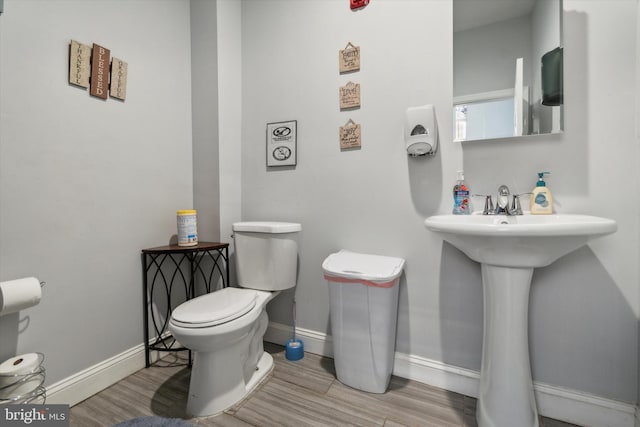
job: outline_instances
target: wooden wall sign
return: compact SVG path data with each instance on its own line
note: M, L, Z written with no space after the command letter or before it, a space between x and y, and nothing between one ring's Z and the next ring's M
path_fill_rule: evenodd
M127 76L127 72L128 66L127 62L121 60L117 58L113 57L112 61L111 70L110 96L118 99L125 100L126 96Z
M360 70L360 47L355 46L349 41L344 50L339 50L339 65L340 73L351 72Z
M340 109L351 109L360 107L360 85L349 81L346 85L339 88Z
M69 83L86 88L90 87L89 86L90 68L91 48L90 46L80 43L72 39L70 47L69 78Z
M90 95L106 99L108 94L110 50L98 45L94 43L93 48L91 66L91 76Z
M341 126L339 130L340 147L341 149L360 148L361 146L361 125L356 123L351 119L344 125L346 126Z

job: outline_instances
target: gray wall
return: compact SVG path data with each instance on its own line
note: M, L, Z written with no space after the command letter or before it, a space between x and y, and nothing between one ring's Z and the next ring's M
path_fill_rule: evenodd
M0 281L34 275L47 282L40 305L0 319L0 360L25 352L41 351L45 356L48 385L142 343L141 248L167 244L176 231L175 211L193 206L191 130L191 93L189 3L179 0L78 1L72 0L7 0L0 23ZM71 38L87 44L98 43L129 64L126 102L90 97L87 91L68 84L69 45Z
M198 232L200 241L220 241L220 206L218 132L218 58L217 45L216 2L208 0L191 0L191 67L192 84L191 88L192 104L194 205L198 212Z
M640 146L640 72L636 72L636 109L635 107L636 115L636 135L637 145ZM640 70L640 0L636 0L636 21L637 25L636 30L636 70ZM636 411L636 421L637 427L640 427L640 315L638 315L638 351L637 355L638 377L638 390L637 397L639 406ZM640 150L638 150L637 162L640 164ZM638 306L640 306L640 292L638 292ZM640 209L637 215L638 219L640 223ZM640 243L640 228L638 234L638 240ZM640 264L638 264L639 275L640 277Z
M631 0L608 2L565 0L566 72L566 132L562 135L461 145L451 142L452 59L451 2L436 1L374 1L363 11L353 13L340 1L243 1L242 37L243 61L242 215L245 220L272 219L299 221L304 225L300 238L300 278L296 291L299 327L329 333L327 285L321 273L321 262L330 253L342 248L406 258L407 266L401 281L397 351L477 370L480 366L482 303L479 266L423 228L424 217L450 211L455 170L463 165L473 193L494 192L503 182L516 191L531 191L538 170L550 170L549 186L555 196L557 212L580 212L617 219L620 230L614 235L600 239L534 274L530 313L530 339L534 380L630 402L637 399L639 274L638 269L639 202L621 183L638 184L638 148L634 134L635 106L637 1ZM401 136L405 108L433 102L438 115L441 149L434 159L411 159L406 156ZM269 171L265 165L264 133L266 122L298 119L298 167ZM336 55L349 41L362 47L362 70L356 74L339 75ZM362 149L340 152L337 129L351 118L362 125ZM361 84L362 108L340 113L336 89L350 80ZM271 302L271 320L290 323L288 295Z
M242 2L235 0L217 0L218 58L219 127L219 137L220 226L221 240L230 242L230 252L234 252L231 238L232 230L232 224L242 219L241 210L242 184L241 180L242 158L242 134L241 130L242 122ZM231 281L234 282L234 269L232 261L231 266Z
M341 1L249 1L243 3L243 119L242 210L244 219L276 219L302 222L303 229L300 238L300 276L297 294L299 326L321 332L328 332L328 293L321 269L322 260L329 254L342 248L369 253L401 257L408 260L406 276L402 279L398 350L403 352L426 355L442 360L438 278L441 242L430 237L422 224L423 218L449 206L450 192L448 181L455 179L455 170L461 166L461 148L447 143L435 159L409 159L402 140L405 110L409 107L431 103L435 105L443 144L451 139L451 5L446 2L376 1L363 11L354 13ZM298 166L293 169L266 169L264 133L267 122L298 119ZM361 47L361 72L339 75L337 54L349 41ZM362 148L340 152L338 131L350 118L362 125ZM338 88L351 80L361 84L361 109L345 112L339 111ZM290 323L288 299L283 297L270 303L271 320ZM477 340L464 344L469 346L467 365L475 362ZM283 16L289 18L279 26L271 25Z

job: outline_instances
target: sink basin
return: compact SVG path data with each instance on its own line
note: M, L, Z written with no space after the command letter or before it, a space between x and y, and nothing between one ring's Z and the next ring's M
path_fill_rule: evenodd
M529 215L513 216L491 215L438 215L427 218L424 223L428 229L441 234L443 238L477 262L508 267L542 267L550 264L559 258L586 244L590 238L612 233L618 228L614 220L592 216L573 214L557 214L555 215Z
M612 220L593 216L569 214L551 215L494 216L476 215L438 215L427 218L424 223L428 229L441 235L443 239L459 249L472 259L481 263L484 311L482 359L476 416L479 427L498 427L507 426L538 427L538 417L530 365L528 342L528 308L531 279L534 268L549 265L560 257L586 244L590 239L615 232L618 224Z

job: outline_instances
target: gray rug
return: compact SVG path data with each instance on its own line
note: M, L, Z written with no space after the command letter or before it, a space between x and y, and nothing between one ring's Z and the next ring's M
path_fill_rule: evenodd
M114 427L194 427L194 425L187 422L181 419L175 418L166 418L154 416L145 416L147 417L142 417L124 421L113 426Z

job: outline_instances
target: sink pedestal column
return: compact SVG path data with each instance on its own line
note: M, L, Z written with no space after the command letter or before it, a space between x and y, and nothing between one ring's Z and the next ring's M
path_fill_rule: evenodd
M509 427L517 425L523 427L538 427L538 419L531 372L528 341L528 315L529 293L533 268L514 268L494 266L482 263L481 267L483 283L484 315L483 350L476 419L479 427Z

